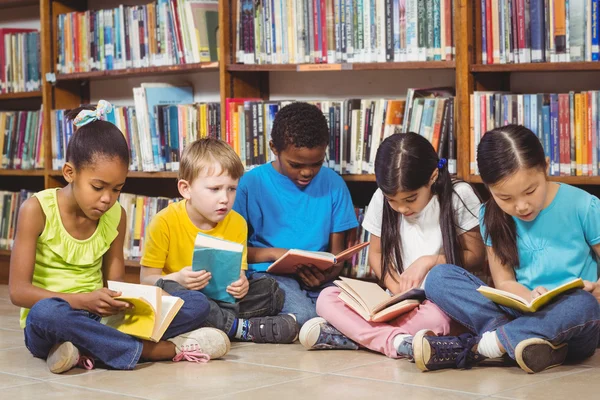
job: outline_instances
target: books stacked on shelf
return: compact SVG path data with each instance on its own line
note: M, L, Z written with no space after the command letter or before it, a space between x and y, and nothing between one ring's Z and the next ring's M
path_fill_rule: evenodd
M509 124L523 125L533 131L538 137L550 162L549 176L598 176L600 156L600 118L599 113L600 91L586 91L579 93L572 92L557 94L513 94L494 92L475 92L471 97L471 153L470 164L471 174L478 174L476 163L476 150L482 136L489 130Z
M146 228L152 219L158 212L177 200L160 197L150 197L126 193L122 193L119 198L119 202L127 214L127 230L125 234L124 245L124 251L125 259L136 259L141 257L145 240Z
M14 241L14 237L16 230L19 209L23 202L32 196L33 192L22 190L19 192L0 191L0 249L9 250L11 249Z
M250 64L352 63L365 62L445 61L454 59L453 20L453 0L308 0L290 1L280 0L261 2L250 0L237 0L235 54L237 63Z
M429 139L440 156L455 158L455 142L453 119L453 97L441 97L443 89L410 89L406 101L397 99L359 99L308 101L321 109L328 122L330 137L326 164L340 174L374 174L374 162L377 149L382 141L393 133L412 131L420 134ZM279 109L292 101L264 101L256 99L226 99L226 132L225 139L236 151L247 167L260 165L275 159L268 146L274 118Z
M481 52L483 64L527 63L534 62L556 62L599 61L599 5L597 0L481 0Z
M218 0L158 0L145 5L135 6L121 5L113 9L93 10L57 15L57 71L62 74L103 70L112 70L218 61L217 33L218 19Z
M369 252L370 246L367 246L354 255L350 260L346 261L345 265L340 275L353 278L366 279L376 279L376 277L369 265ZM355 211L359 224L357 228L348 235L347 248L351 247L359 243L370 242L370 233L361 226L368 207L360 208L355 207Z
M44 149L42 137L43 124L42 111L38 110L35 111L0 111L0 143L1 169L20 169L24 170L44 168Z
M192 88L187 86L175 86L159 83L143 83L141 87L133 89L135 106L115 106L106 119L118 127L124 135L130 147L131 153L130 171L178 171L181 152L188 143L204 137L220 138L220 103L194 103ZM52 114L52 149L53 169L60 169L65 161L66 146L74 131L72 124L64 118L66 110L55 110Z
M32 29L0 28L0 94L39 91L41 87L40 58L40 32Z

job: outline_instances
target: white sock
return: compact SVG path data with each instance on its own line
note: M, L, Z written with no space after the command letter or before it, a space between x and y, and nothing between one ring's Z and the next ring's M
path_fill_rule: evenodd
M491 332L485 332L479 342L478 347L478 353L488 358L496 358L501 357L504 353L500 349L498 344L496 331Z
M404 339L408 337L411 337L411 335L407 334L398 334L400 335L396 335L393 340L393 345L395 349L398 349Z

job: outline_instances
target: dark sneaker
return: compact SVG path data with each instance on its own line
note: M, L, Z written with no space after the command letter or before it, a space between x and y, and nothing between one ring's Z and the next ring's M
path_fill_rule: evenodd
M316 317L306 322L300 331L299 338L300 342L305 348L309 349L342 350L358 350L359 346L353 341L344 335L324 319L320 317Z
M568 350L568 345L564 343L556 346L543 339L537 338L532 338L519 342L515 349L515 358L520 368L529 373L536 373L563 364L567 356Z
M427 330L421 330L413 337L413 345L414 359L418 368L423 371L427 371L451 368L470 368L475 364L483 360L485 357L471 350L478 342L479 338L467 333L456 336L436 336L434 332Z
M256 317L246 320L243 327L242 340L249 341L256 343L278 343L283 344L292 343L298 338L298 325L294 316L286 314L266 317Z

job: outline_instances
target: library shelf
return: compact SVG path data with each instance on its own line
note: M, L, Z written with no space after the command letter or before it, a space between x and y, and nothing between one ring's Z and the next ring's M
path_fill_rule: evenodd
M137 68L132 68L113 70L95 71L61 74L56 74L56 81L91 80L96 80L122 78L133 77L158 75L179 74L185 74L197 72L217 72L219 68L216 62L201 63L161 66Z
M456 65L454 61L430 61L428 62L396 62L374 63L349 63L327 64L230 64L225 68L230 72L270 72L283 71L306 72L346 71L393 70L417 70L454 69Z

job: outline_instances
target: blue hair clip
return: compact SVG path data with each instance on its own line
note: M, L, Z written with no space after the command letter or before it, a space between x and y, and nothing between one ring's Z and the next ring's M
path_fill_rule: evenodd
M73 121L75 126L80 127L95 121L104 119L106 115L112 111L112 106L109 102L104 100L100 100L95 110L84 110L80 111Z
M438 169L443 169L444 167L447 163L447 159L443 158L441 158L438 163Z

